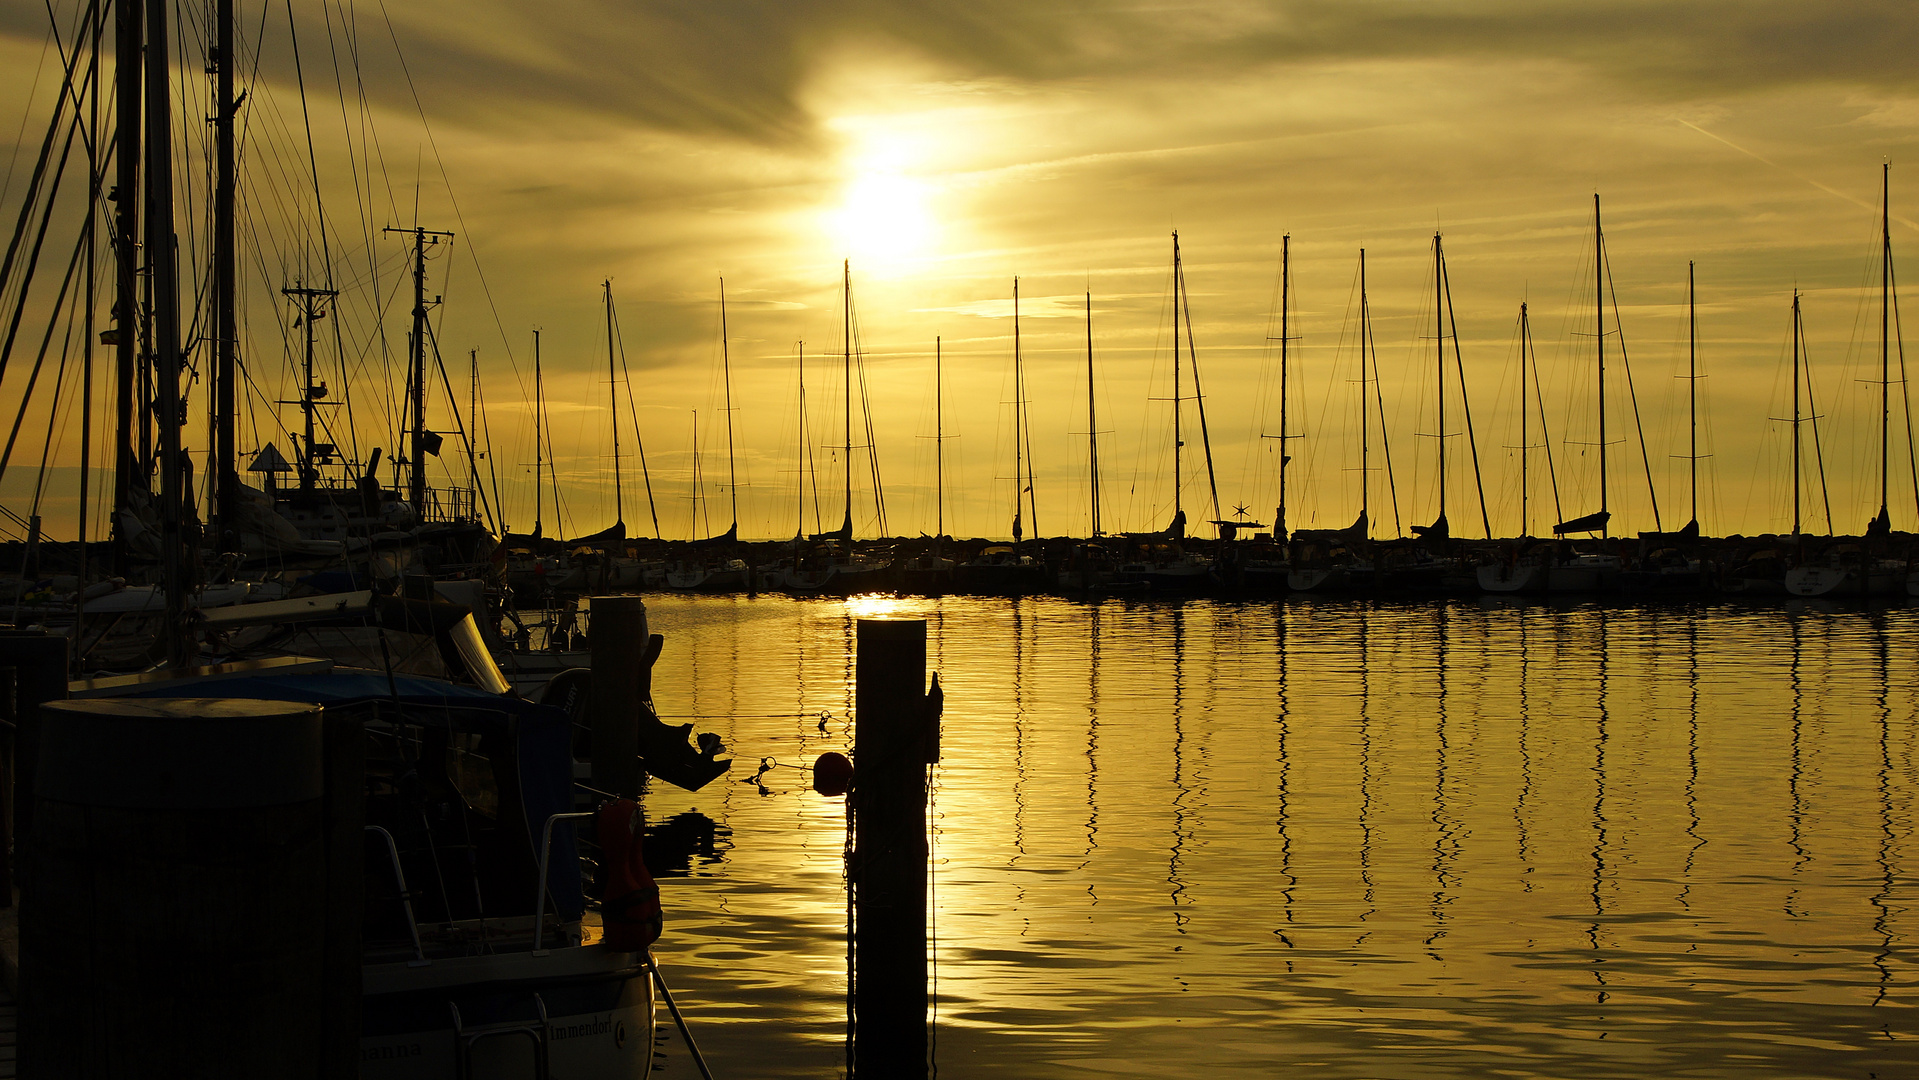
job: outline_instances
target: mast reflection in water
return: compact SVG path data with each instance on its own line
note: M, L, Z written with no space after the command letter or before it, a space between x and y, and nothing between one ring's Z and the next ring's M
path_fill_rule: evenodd
M1205 1075L1308 1067L1318 1077L1919 1076L1911 806L1919 784L1915 611L1250 603L974 599L793 601L778 598L658 597L648 613L671 644L655 678L662 713L730 713L727 740L742 756L798 764L849 745L853 619L878 615L929 619L929 653L947 691L942 762L935 775L936 1063L945 1076ZM696 811L730 837L663 884L669 928L657 949L719 1075L832 1077L845 1067L844 806L811 793L805 772L775 768L756 785L724 782L695 795L657 787L648 799L653 821ZM687 1061L667 1058L662 1075L691 1075Z

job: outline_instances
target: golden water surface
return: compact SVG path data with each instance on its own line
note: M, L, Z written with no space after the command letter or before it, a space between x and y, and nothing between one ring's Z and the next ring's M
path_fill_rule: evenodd
M657 954L717 1076L833 1076L845 1069L846 968L843 803L814 794L800 765L849 745L855 619L925 618L930 664L945 684L944 761L934 771L935 1060L941 1076L1692 1077L1919 1077L1913 811L1919 780L1919 610L1776 607L1627 608L1299 602L1264 603L864 598L842 601L662 596L647 600L653 628L668 640L654 683L659 711L721 734L739 760L732 775L696 795L655 783L648 817L716 829L662 885L668 923ZM695 1076L675 1036L661 1035L661 1076ZM763 756L780 763L748 783Z

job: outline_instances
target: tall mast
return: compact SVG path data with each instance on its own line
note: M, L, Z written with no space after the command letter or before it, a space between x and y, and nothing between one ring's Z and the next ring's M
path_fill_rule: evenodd
M808 443L806 419L804 377L804 343L802 339L797 342L798 366L798 388L796 422L796 429L798 436L798 455L796 459L798 517L796 535L796 540L803 539L805 534L805 486Z
M1286 471L1290 456L1287 452L1287 441L1289 437L1288 414L1290 275L1290 234L1282 236L1280 369L1279 496L1273 532L1275 540L1284 540L1288 534L1286 523Z
M215 6L216 38L212 61L217 68L216 116L217 170L214 213L214 253L216 344L215 373L214 485L221 550L237 550L237 483L235 428L235 392L237 340L235 210L236 163L233 126L237 107L233 97L233 70L236 65L233 47L233 0L218 0Z
M295 298L301 309L300 321L303 328L303 345L302 389L298 402L303 414L303 446L299 456L300 490L304 493L312 492L317 476L317 463L315 451L316 424L315 417L323 393L315 383L314 347L315 343L315 323L326 315L322 302L338 295L334 290L308 288L297 283L294 287L282 289L283 295Z
M1699 457L1697 450L1697 379L1696 363L1697 355L1696 303L1694 263L1689 260L1688 272L1689 418L1689 454L1690 476L1689 485L1691 522L1696 525L1698 520L1697 505L1697 464Z
M1879 517L1889 528L1888 493L1889 469L1889 360L1891 253L1889 222L1889 162L1882 165L1882 294L1880 340L1881 365L1880 484L1881 502Z
M466 439L469 459L469 473L474 495L476 521L483 493L477 462L478 458L477 447L480 420L478 408L479 392L479 377L477 359L477 349L470 349L469 356L469 410L468 415L471 419L472 434ZM488 518L492 517L489 509Z
M1793 295L1792 323L1793 357L1793 410L1792 427L1793 521L1792 535L1798 537L1801 532L1802 511L1801 502L1801 411L1800 407L1801 317L1799 292L1796 288Z
M540 536L542 529L543 492L542 483L544 438L544 404L540 346L540 331L535 328L533 332L534 340L535 391L535 442L536 446L535 477L535 492L536 502L534 536Z
M843 378L844 490L845 515L842 532L850 546L852 536L851 505L852 492L851 433L851 362L850 259L843 261Z
M1527 303L1523 301L1520 308L1520 330L1521 338L1519 366L1521 429L1520 455L1521 489L1521 527L1518 534L1523 537L1529 534L1529 450L1526 384L1527 380L1526 364L1527 344L1529 337L1529 320Z
M1446 434L1445 430L1444 353L1443 256L1441 235L1436 231L1433 242L1435 285L1435 336L1438 393L1436 438L1438 446L1439 480L1438 484L1440 520L1445 520L1447 501Z
M1600 481L1600 512L1603 516L1601 520L1601 536L1609 536L1607 446L1606 434L1605 353L1604 305L1603 301L1604 273L1603 232L1601 227L1600 198L1596 192L1594 198L1595 220L1595 292L1598 398L1598 450Z
M417 225L411 229L387 228L383 232L412 234L414 247L412 271L414 290L407 393L410 411L407 459L409 463L408 500L421 520L425 521L426 475L425 458L428 452L429 433L426 427L425 403L426 375L425 361L428 305L425 289L425 248L453 236L452 232L425 229ZM438 304L441 298L435 297L432 303Z
M727 341L727 327L724 294L724 278L720 277L720 307L724 394L727 422L730 508L733 526L737 529L738 518L737 507L737 489L735 465L733 423L730 389L730 360Z
M693 482L692 491L689 498L690 508L690 516L689 539L699 539L699 515L703 493L703 479L700 468L700 451L698 437L697 409L692 411Z
M142 159L136 148L141 145L143 0L115 0L116 34L115 79L117 141L114 245L115 263L114 342L115 391L114 508L127 508L139 458L133 447L137 424L134 408L138 346L141 337L139 311L139 271L141 215L140 178ZM130 570L129 549L116 512L112 515L113 573L124 577Z
M1181 456L1183 442L1181 437L1180 348L1180 316L1182 287L1181 258L1178 235L1176 229L1173 233L1173 392L1172 399L1174 444L1173 449L1174 473L1175 523L1183 520Z
M412 353L409 380L409 394L413 405L409 446L410 452L409 501L423 521L425 512L425 465L424 456L425 410L424 406L425 372L424 358L426 321L424 252L425 237L423 232L416 229L413 278L414 288L411 341Z
M936 460L936 523L935 544L936 550L944 534L943 515L943 402L942 339L936 335L936 434L935 438Z
M616 525L623 525L623 502L622 498L618 412L618 387L615 363L615 334L613 322L613 299L611 293L610 279L603 281L608 347L609 388L611 402L613 461L613 471L616 511Z
M1369 505L1369 436L1367 408L1367 347L1370 336L1370 321L1365 260L1365 249L1361 248L1359 258L1360 292L1360 317L1361 321L1359 357L1360 362L1361 490L1362 499L1361 518L1366 534L1370 536Z
M156 382L162 497L162 566L166 597L166 636L173 662L184 666L193 650L184 626L184 594L190 570L184 548L187 487L182 439L183 403L182 399L176 242L173 204L168 6L156 0L147 6L145 149L147 177L145 196L146 243L152 301L153 368Z
M1021 515L1024 480L1024 455L1022 415L1023 403L1023 382L1019 314L1019 279L1015 276L1013 289L1014 396L1013 426L1015 437L1015 491L1013 525L1013 539L1016 546L1022 538L1022 519Z
M90 533L88 513L93 452L92 444L96 349L100 342L96 336L98 224L102 209L102 176L100 110L100 70L105 31L100 0L90 0L87 21L92 24L88 80L91 89L87 113L88 211L83 230L85 289L83 303L81 437L76 533L79 544L79 578L83 589L93 566L88 554ZM85 594L76 595L72 641L85 642ZM72 672L78 674L81 669L81 656L72 657Z
M1100 524L1100 489L1097 444L1097 430L1093 362L1092 317L1090 294L1089 290L1086 294L1086 317L1088 397L1089 472L1091 483L1090 498L1091 520L1091 537L1096 539L1102 535Z

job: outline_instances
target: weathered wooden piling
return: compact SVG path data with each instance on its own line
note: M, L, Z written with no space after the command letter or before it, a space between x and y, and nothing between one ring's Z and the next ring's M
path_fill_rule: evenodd
M927 765L937 759L938 704L926 694L926 625L924 621L860 620L857 625L854 774L848 807L854 839L848 878L854 894L852 937L851 1071L861 1075L890 1077L927 1075Z
M341 1078L358 1075L359 782L351 769L327 769L328 754L355 761L360 745L345 729L330 736L320 707L304 703L207 699L115 699L52 702L42 707L28 868L21 901L20 1076L28 1078L260 1077ZM333 908L350 903L351 919Z
M592 786L602 792L628 798L639 796L641 779L639 731L639 704L650 697L650 671L654 648L649 633L645 604L639 596L600 596L591 599L588 638L591 657L590 709L592 762Z

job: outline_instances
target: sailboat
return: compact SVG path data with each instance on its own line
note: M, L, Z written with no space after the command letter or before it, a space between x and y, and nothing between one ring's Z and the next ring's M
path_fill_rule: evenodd
M880 528L885 529L884 509L879 488L876 452L871 436L871 415L867 415L868 442L863 448L853 442L853 379L865 376L854 345L854 315L850 283L850 259L843 262L842 289L842 322L843 444L843 520L840 529L812 537L834 545L818 584L821 592L842 595L887 591L893 587L895 577L891 560L855 549L852 511L853 495L853 450L862 448L868 451L868 462L874 473L874 496Z
M1700 534L1698 507L1698 466L1703 457L1698 450L1698 383L1702 376L1698 372L1698 346L1695 275L1695 265L1688 261L1688 371L1689 451L1686 456L1689 466L1689 522L1676 533L1657 532L1640 534L1643 554L1632 567L1621 573L1615 581L1621 590L1651 592L1670 597L1678 593L1700 591L1706 587L1706 567L1695 550Z
M1544 409L1537 395L1537 364L1530 331L1529 304L1522 301L1519 313L1519 409L1521 424L1519 441L1521 522L1520 535L1511 545L1502 545L1503 551L1490 562L1482 563L1476 573L1481 590L1492 593L1537 593L1546 591L1547 578L1555 553L1550 544L1535 544L1530 541L1530 481L1529 458L1532 447L1528 440L1528 366L1530 361L1535 403L1540 406L1540 416L1543 427ZM1542 445L1547 447L1550 460L1550 439L1542 435Z
M928 547L900 566L900 592L934 596L942 595L955 584L956 561L943 555L947 538L944 523L944 461L943 446L946 439L943 429L943 340L936 335L935 348L935 473L936 529Z
M1378 388L1376 348L1373 339L1364 249L1359 250L1359 286L1358 391L1361 504L1357 519L1348 528L1329 530L1303 530L1295 536L1291 558L1283 568L1287 589L1300 592L1333 592L1353 588L1369 588L1377 584L1373 561L1360 552L1369 540L1370 508L1370 428L1368 411L1373 403L1368 387ZM1244 570L1250 584L1253 567Z
M1134 548L1129 559L1115 571L1116 581L1140 584L1155 591L1192 591L1211 587L1215 582L1212 560L1185 549L1187 518L1183 501L1183 402L1190 399L1182 394L1181 330L1183 325L1188 359L1192 362L1194 387L1191 397L1198 405L1214 520L1220 516L1209 438L1206 430L1203 397L1198 384L1198 372L1180 242L1176 231L1172 234L1173 258L1172 279L1173 299L1172 429L1174 514L1167 528L1160 533L1128 534Z
M640 888L602 893L608 933L593 928L573 820L597 818L608 864L637 853L637 804L615 800L603 812L576 812L574 733L583 716L515 696L490 655L474 611L452 604L359 591L207 611L190 627L185 620L198 570L182 424L184 371L176 259L152 259L152 306L131 303L141 209L150 251L173 251L172 115L169 32L196 23L161 0L148 0L143 27L138 5L121 6L118 30L120 195L121 339L129 362L140 312L151 312L161 471L157 549L166 597L163 668L75 681L66 687L73 698L238 698L324 705L329 750L353 768L327 777L328 817L346 826L347 849L329 856L329 917L345 925L328 942L350 942L354 1000L338 1004L351 1025L348 1068L369 1077L500 1075L537 1066L541 1074L645 1076L651 1065L654 992L647 936L614 933L624 902L647 903ZM236 157L234 4L213 4L208 55L218 79L213 112L219 138L215 275L216 405L214 472L218 530L232 532L239 489L232 436L234 313L232 201ZM427 342L416 332L407 449L409 505L416 513L434 505L423 472L439 437L427 438L421 390ZM371 656L352 667L328 654L287 655L288 634L375 643ZM642 692L638 731L655 776L670 770L665 746L676 732L659 723ZM122 424L119 482L142 488L132 424ZM74 913L53 910L46 894L28 895L25 919L45 928ZM198 667L201 631L218 635L231 662ZM697 788L727 763L680 748L704 779L681 775ZM225 747L237 777L250 767L241 748ZM385 497L370 462L361 492ZM567 1038L602 1031L621 1037ZM130 407L133 378L121 382Z
M723 277L719 284L720 339L727 438L728 486L731 522L725 533L693 542L691 546L701 553L683 561L665 574L665 585L670 589L681 591L722 592L746 591L753 586L753 573L744 560L732 554L738 533L737 477L734 444L733 407L731 401L730 359ZM695 415L695 486L699 485L697 419Z
M1064 590L1094 591L1109 588L1113 581L1115 562L1103 539L1101 512L1101 488L1094 362L1091 295L1089 290L1085 295L1088 461L1090 534L1086 542L1076 544L1067 554L1066 563L1056 573L1057 585Z
M1792 300L1791 342L1791 365L1792 416L1772 418L1791 425L1790 460L1793 516L1790 547L1769 546L1747 553L1722 577L1721 588L1726 591L1751 595L1776 595L1785 593L1785 578L1803 563L1804 485L1803 426L1816 418L1816 409L1811 404L1810 358L1805 343L1800 293L1795 288ZM1822 460L1816 423L1814 423L1815 459Z
M814 471L804 372L804 340L796 342L797 379L796 436L796 456L795 460L797 525L794 537L786 544L789 554L754 568L758 590L806 594L817 593L825 576L826 565L812 555L806 524L807 490L809 476L814 480L813 501L814 530L819 531L819 501L816 475Z
M1609 535L1609 473L1606 378L1607 364L1605 309L1606 287L1608 278L1599 194L1594 194L1594 282L1597 391L1595 395L1598 433L1599 509L1589 514L1554 524L1553 531L1557 538L1572 533L1599 533L1602 538ZM1610 587L1626 565L1617 554L1581 552L1570 553L1553 552L1550 564L1546 566L1545 591L1552 593L1573 593L1602 591ZM1482 578L1482 586L1491 591L1514 591L1500 587L1507 583L1488 583ZM1550 549L1541 549L1542 556Z
M1864 543L1845 543L1828 550L1819 564L1795 566L1784 575L1783 584L1788 594L1802 597L1919 595L1919 575L1910 574L1904 563L1880 557L1871 549L1890 536L1889 483L1890 354L1893 350L1892 327L1896 307L1889 222L1889 164L1882 165L1882 208L1880 356L1879 479L1880 508L1867 525Z
M1425 590L1455 588L1465 568L1462 562L1452 555L1452 535L1448 512L1449 471L1447 449L1449 440L1463 433L1447 431L1446 340L1453 340L1453 364L1459 384L1463 417L1474 468L1474 477L1487 538L1491 535L1480 474L1457 326L1450 299L1450 285L1444 257L1442 234L1433 235L1434 327L1436 386L1436 430L1431 437L1436 441L1438 515L1430 525L1412 525L1412 533L1427 544L1395 552L1390 565L1383 567L1393 585Z
M1011 545L991 544L954 569L956 589L971 594L1021 595L1044 591L1053 583L1034 535L1032 551L1025 546L1023 524L1031 524L1037 535L1037 500L1032 471L1020 334L1019 279L1013 279L1013 408L1014 458ZM1031 517L1022 516L1029 509Z

